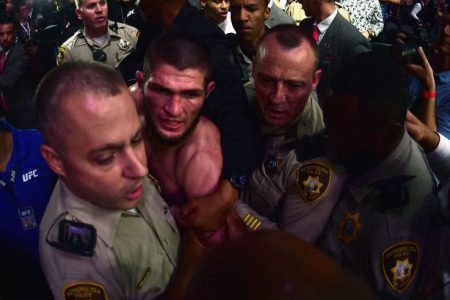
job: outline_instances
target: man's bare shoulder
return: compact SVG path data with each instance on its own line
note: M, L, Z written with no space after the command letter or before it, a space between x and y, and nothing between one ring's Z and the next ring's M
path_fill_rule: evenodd
M200 117L200 119L195 129L191 135L181 149L180 149L185 155L193 151L195 152L202 151L221 151L220 136L220 132L213 122L204 117Z
M182 147L177 151L176 174L177 180L182 187L187 198L201 196L210 193L216 188L222 169L223 160L222 156L219 131L213 123L205 118L201 117L194 132Z

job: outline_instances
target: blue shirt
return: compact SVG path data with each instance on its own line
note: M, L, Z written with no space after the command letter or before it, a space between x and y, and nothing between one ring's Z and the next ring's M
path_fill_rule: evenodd
M436 87L436 119L438 132L450 139L450 71L443 71L445 72L438 73L434 75L435 79ZM414 79L410 86L410 94L416 96L417 96L420 91L420 85L418 81Z
M40 145L44 142L38 130L17 130L4 120L0 120L0 130L12 132L13 144L12 153L5 172L0 172L0 299L52 299L40 266L38 250L39 232L38 227L57 178L51 171L40 153Z

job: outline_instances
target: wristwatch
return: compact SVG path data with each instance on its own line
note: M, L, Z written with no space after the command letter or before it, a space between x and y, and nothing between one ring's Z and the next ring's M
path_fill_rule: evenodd
M242 190L246 188L248 184L249 180L247 175L240 173L234 173L228 178L233 187L239 190Z

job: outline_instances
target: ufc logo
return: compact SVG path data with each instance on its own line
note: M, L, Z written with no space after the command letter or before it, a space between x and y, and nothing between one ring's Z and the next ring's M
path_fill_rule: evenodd
M30 171L22 175L23 182L28 182L26 181L33 179L31 178L36 178L38 177L37 170L37 169Z

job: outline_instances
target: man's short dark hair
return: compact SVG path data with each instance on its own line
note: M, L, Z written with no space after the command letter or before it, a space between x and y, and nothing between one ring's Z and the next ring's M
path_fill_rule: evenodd
M58 123L60 120L62 105L70 96L88 94L102 96L114 96L120 93L122 89L127 89L126 85L119 73L107 65L95 62L69 62L61 65L50 71L41 81L36 91L34 99L36 106L36 115L38 122L38 126L48 143L58 143L55 139L60 132L61 127Z
M333 76L331 84L333 95L350 96L356 96L360 104L370 108L372 113L380 116L386 122L397 122L402 124L405 120L408 103L407 81L407 77L399 65L391 58L389 49L382 47L358 55L343 63L342 67Z
M181 71L191 68L204 71L205 77L205 84L211 80L212 70L212 60L209 50L198 38L186 33L168 33L160 36L151 43L146 53L144 63L144 70L145 80L148 79L153 69L162 63L166 63Z
M0 25L2 25L13 24L15 28L15 21L10 17L5 15L1 15L0 18Z
M15 11L18 12L19 12L21 7L26 6L27 6L26 0L12 0L12 4Z
M318 68L319 60L319 54L317 45L308 34L306 34L297 26L293 24L281 24L273 27L265 31L259 42L256 55L257 57L261 51L267 38L273 36L275 37L275 39L279 46L288 51L301 46L303 43L307 43L313 51L314 57L315 58L314 65L316 70Z

